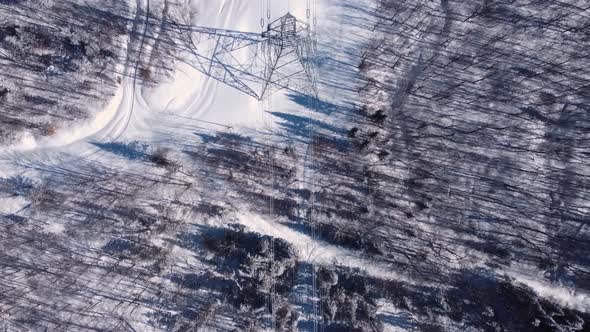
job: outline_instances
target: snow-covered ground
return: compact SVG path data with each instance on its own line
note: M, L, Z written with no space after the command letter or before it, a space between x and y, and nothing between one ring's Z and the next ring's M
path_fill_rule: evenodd
M177 331L186 330L269 330L276 324L263 305L253 309L249 303L237 305L230 300L247 287L248 271L227 268L236 262L206 246L209 234L243 225L246 235L265 243L249 232L287 241L301 266L290 278L294 291L280 301L291 301L280 309L295 307L300 330L316 330L340 292L345 305L368 311L364 329L395 331L427 328L431 323L449 330L467 329L469 304L481 297L478 292L500 293L513 286L503 276L564 307L589 313L590 305L585 287L547 281L534 264L516 260L503 266L501 247L476 247L490 226L483 222L478 234L464 234L446 224L452 222L428 211L437 204L459 209L451 197L452 190L477 189L468 176L446 183L445 193L437 193L439 179L454 173L447 169L422 171L414 162L434 162L428 156L439 156L441 165L457 156L445 155L454 141L431 152L412 142L415 133L403 126L417 118L440 112L435 102L411 114L397 117L424 65L423 60L438 48L419 49L440 36L430 30L447 27L446 21L432 13L448 12L448 0L436 4L419 0L414 11L399 11L404 24L389 24L398 18L377 5L392 2L368 0L132 0L125 63L118 66L121 82L112 99L103 105L87 105L97 116L80 123L73 123L44 138L25 136L20 143L0 148L0 244L4 247L0 284L0 326L14 331L39 330ZM178 23L235 31L262 33L266 24L288 13L311 24L317 43L314 68L319 98L275 90L260 101L198 70L191 51L171 29ZM432 176L434 198L413 193L412 180L411 176ZM234 243L230 243L219 252L248 251L248 260L264 262L266 252L253 253L250 243ZM426 120L440 131L462 121L443 117ZM374 113L393 108L388 122L375 124ZM555 310L552 306L534 299L531 311ZM319 273L323 267L332 267L341 283ZM463 205L496 212L469 197ZM386 148L392 148L384 155L367 153ZM535 224L532 234L549 232ZM481 270L484 277L459 272ZM364 152L356 154L356 144L367 147ZM383 297L373 303L375 288ZM528 290L519 290L517 296L529 296ZM315 284L334 283L320 290ZM157 79L150 83L147 68ZM169 66L163 75L155 68ZM372 54L374 64L363 63ZM396 156L397 144L406 144ZM476 143L472 150L485 154ZM376 137L385 143L370 143Z
M140 177L153 172L152 165L130 161L103 147L118 144L122 146L137 141L138 154L147 153L157 148L178 149L198 142L195 132L206 133L224 132L243 135L270 142L286 139L270 135L278 128L282 120L270 113L309 115L309 106L295 100L284 91L275 91L260 101L199 72L190 65L190 54L181 51L170 76L156 84L144 85L138 79L138 65L131 61L117 70L125 75L113 98L105 105L87 105L91 108L99 108L95 117L82 123L74 124L42 139L26 136L20 143L2 148L0 152L0 176L5 179L23 177L37 184L47 182L59 187L61 183L69 183L68 175L77 170L87 175L90 181L113 180L102 176L116 169L121 170L126 178ZM345 45L337 45L351 29L345 25L344 8L337 2L319 0L307 1L274 0L270 1L234 0L212 1L199 0L186 2L182 8L191 12L192 25L258 33L262 31L261 17L266 24L289 12L295 16L310 23L319 38L318 50L324 58ZM324 244L304 233L300 233L280 224L274 224L256 213L244 210L237 220L253 231L285 239L294 245L304 262L342 265L364 270L374 275L391 278L387 268L366 260L354 252ZM148 19L141 13L158 11L165 3L153 0L138 1L129 3L137 13L130 27L133 31L128 42L128 49L139 48L139 57L149 54L158 38L159 30L148 31ZM31 197L20 196L12 198L1 198L1 214L13 216L30 216ZM42 214L38 216L42 233L60 237L68 233L69 222ZM125 318L125 324L136 330L148 330L148 311L144 308ZM200 200L198 193L178 193L177 189L159 185L154 193L166 198L171 195L188 202ZM320 95L332 102L343 102L338 86L323 86L320 81ZM336 53L317 72L340 70L337 65L346 55ZM188 260L198 265L190 256L190 252L176 247L174 261ZM85 244L91 248L105 246L109 239L102 234ZM96 175L86 168L92 164L102 169ZM364 41L358 37L359 44L344 46L360 50ZM134 286L129 285L129 289L119 291L135 293ZM73 307L84 303L71 303ZM159 244L163 239L153 239ZM105 301L103 309L110 305ZM85 195L81 192L74 195Z
M107 153L98 153L95 143L140 140L149 144L159 144L165 141L169 144L181 144L182 138L192 136L191 128L206 128L210 130L230 129L250 134L271 130L275 124L268 111L287 110L294 113L305 111L305 107L292 102L284 93L276 93L262 102L199 72L185 62L178 62L171 77L156 87L146 88L137 83L137 69L134 65L118 69L128 75L113 97L94 118L61 131L52 136L37 140L28 134L16 145L0 148L0 159L3 163L4 176L18 174L37 162L47 165L68 162L81 158L94 158L102 160L113 157ZM188 9L192 10L192 23L200 26L257 33L261 31L260 23L261 13L266 21L272 21L290 11L294 16L306 19L306 3L302 1L271 1L269 9L266 1L208 1L188 1ZM153 40L140 40L142 53L149 53ZM321 4L313 4L314 14L322 15ZM145 8L149 1L137 2ZM138 22L138 29L141 33L143 22ZM267 9L271 14L271 20L267 19ZM21 170L16 164L26 164ZM175 136L178 142L167 138ZM191 57L188 53L180 56Z

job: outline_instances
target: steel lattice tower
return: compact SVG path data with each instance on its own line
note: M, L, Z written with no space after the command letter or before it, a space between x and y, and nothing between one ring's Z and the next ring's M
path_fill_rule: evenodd
M201 27L192 27L188 28L190 35L188 47L196 62L190 64L202 73L226 84L260 100L273 91L284 90L307 95L316 95L313 62L313 51L314 47L309 25L297 20L292 14L288 13L267 25L267 29L262 33L256 33Z

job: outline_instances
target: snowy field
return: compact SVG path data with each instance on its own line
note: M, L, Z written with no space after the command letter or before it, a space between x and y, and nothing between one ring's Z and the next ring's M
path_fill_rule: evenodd
M71 120L42 135L30 129L0 147L0 328L9 331L489 331L573 331L590 329L590 240L588 227L590 170L587 54L589 8L583 2L502 4L488 1L296 0L130 0L119 13L109 6L85 2L85 12L126 27L117 63L104 64L114 75L102 98L85 100L87 116ZM241 47L229 54L215 53L231 35L240 43L261 37L267 25L289 13L310 27L305 46L313 45L312 57L287 66L311 65L308 83L318 95L272 86L260 100L235 87L236 80L217 63L202 60L213 53L242 65L236 70L266 74L263 58L252 62L252 47ZM0 0L1 15L35 0ZM42 1L46 9L81 6L82 1ZM208 75L214 65L223 71Z

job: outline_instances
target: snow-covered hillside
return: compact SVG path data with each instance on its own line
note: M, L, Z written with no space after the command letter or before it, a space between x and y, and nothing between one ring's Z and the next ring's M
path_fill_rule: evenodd
M0 0L0 88L0 138L6 137L0 150L0 327L8 331L320 331L573 331L590 329L589 260L590 170L587 56L589 7L582 1L548 2L359 0L131 0L127 1L29 0ZM310 29L289 37L291 26L279 25L281 40L258 42L269 36L272 23L289 13ZM298 59L269 68L269 63L282 56ZM84 115L71 117L72 104Z

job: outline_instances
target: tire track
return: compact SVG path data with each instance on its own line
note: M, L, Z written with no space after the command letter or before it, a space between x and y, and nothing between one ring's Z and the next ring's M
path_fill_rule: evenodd
M133 83L132 102L128 118L123 128L120 133L113 138L112 142L115 142L120 139L127 129L130 123L133 116L136 99L137 87L137 77L144 47L148 29L149 25L150 7L150 0L145 0L146 5L146 9L144 23L144 27L139 47L139 51L135 63L133 78ZM140 18L140 4L141 0L137 0L137 4L136 19L134 25ZM129 65L129 57L128 59L127 66Z

